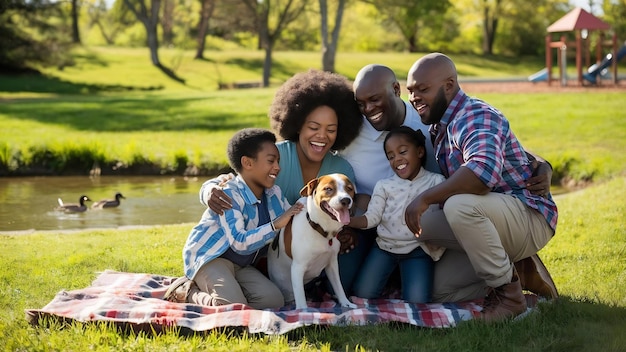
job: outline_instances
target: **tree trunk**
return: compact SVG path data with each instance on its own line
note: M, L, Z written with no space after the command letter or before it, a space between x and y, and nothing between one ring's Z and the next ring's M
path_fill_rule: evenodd
M267 43L265 46L265 55L263 67L263 87L269 87L271 74L272 62L272 57L273 43Z
M95 25L99 28L101 34L105 40L105 41L108 45L112 45L114 44L113 35L108 35L105 28L102 24L100 20L96 20L95 22L94 20Z
M174 0L164 0L163 9L163 13L161 19L162 35L163 43L166 47L173 44L173 40L174 12L175 4Z
M333 72L335 71L335 60L342 20L346 0L339 0L335 19L335 23L330 40L328 33L328 6L326 0L319 0L321 19L322 52L322 66L324 71Z
M411 35L407 38L409 46L409 52L414 53L418 52L417 40L417 36L418 35L415 34Z
M124 2L129 9L134 13L138 20L142 22L146 30L147 42L150 52L150 56L152 64L161 68L161 64L158 55L158 43L157 28L159 21L159 12L161 4L161 0L151 0L151 6L149 14L144 0L138 0L139 8L136 8L134 3L129 0L124 0Z
M198 44L195 59L204 59L203 53L205 48L206 40L206 36L209 26L209 22L214 10L215 6L215 0L200 0L202 4L201 3L200 18L198 28L197 42Z
M80 44L81 43L79 31L79 24L78 26L79 18L79 9L78 0L72 0L71 4L72 30L72 42L76 44Z
M154 26L155 28L150 30L149 28L147 31L147 44L149 48L150 52L150 56L152 63L156 66L161 66L158 54L158 40L156 26Z
M496 34L499 18L499 11L501 0L496 1L493 9L489 7L487 0L483 0L484 5L483 18L483 36L482 47L483 55L493 55L493 47L495 40Z

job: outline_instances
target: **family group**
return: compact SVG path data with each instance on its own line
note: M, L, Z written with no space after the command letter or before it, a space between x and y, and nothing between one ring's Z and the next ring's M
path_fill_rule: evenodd
M315 70L296 74L279 87L269 110L271 130L248 128L237 132L229 142L227 152L230 165L236 174L225 174L204 183L199 193L200 200L207 208L200 221L191 231L183 249L184 276L174 282L165 299L204 305L243 303L257 309L278 308L290 304L275 284L268 279L262 265L270 243L293 216L303 211L300 191L309 181L331 173L345 174L355 186L356 192L349 222L337 236L342 245L338 260L341 283L348 297L379 298L395 287L403 300L414 303L449 302L485 299L480 319L487 321L510 319L526 311L525 290L547 298L556 298L558 294L550 275L537 255L554 235L557 222L557 207L550 193L551 164L522 147L503 113L484 101L468 96L460 87L454 62L444 54L432 53L419 58L410 68L406 82L408 101L401 99L401 85L390 67L374 64L363 67L352 82L338 74ZM314 287L333 293L321 274Z

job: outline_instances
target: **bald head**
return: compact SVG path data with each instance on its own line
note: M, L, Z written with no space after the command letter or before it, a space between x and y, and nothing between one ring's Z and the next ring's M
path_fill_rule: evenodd
M439 53L432 53L426 55L419 59L414 63L409 71L407 80L416 81L422 81L429 80L434 82L437 81L452 79L454 84L458 84L457 79L457 73L456 68L452 60L446 55Z
M362 68L357 74L354 81L353 86L354 95L361 112L373 127L379 131L388 130L400 126L404 122L406 109L403 101L401 98L401 87L393 71L389 67L377 64L370 64Z
M409 92L409 101L421 116L423 123L428 124L438 123L452 100L460 89L457 79L457 73L455 65L449 57L440 53L432 53L424 56L415 62L409 70L407 80L407 88Z
M378 84L391 85L397 81L395 74L389 67L377 64L371 64L363 67L357 74L354 81L353 87L356 92L360 86L368 85L374 83Z

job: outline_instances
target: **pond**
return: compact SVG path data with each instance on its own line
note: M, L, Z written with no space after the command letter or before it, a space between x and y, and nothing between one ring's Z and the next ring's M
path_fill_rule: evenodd
M196 178L156 176L103 176L91 178L86 176L65 176L63 177L32 177L0 178L0 233L28 233L33 231L66 230L76 230L94 228L113 228L167 224L196 223L200 218L205 208L199 203L198 194L201 185L208 177ZM88 206L99 200L113 198L116 192L121 192L124 196L119 207L102 209L90 209L82 213L66 213L55 209L58 205L57 199L61 198L66 203L77 203L81 195L86 195L94 202L86 202Z
M198 201L198 192L203 182L210 177L190 178L179 176L174 177L158 176L103 176L92 178L85 176L65 176L61 177L32 177L0 178L0 234L24 234L37 231L76 230L95 228L113 228L188 223L196 224L205 209ZM77 203L80 195L85 195L94 201L114 198L115 192L121 192L124 196L119 207L86 211L82 213L66 213L55 209L58 205L57 199L61 198L65 203ZM553 194L564 194L563 188L553 187Z

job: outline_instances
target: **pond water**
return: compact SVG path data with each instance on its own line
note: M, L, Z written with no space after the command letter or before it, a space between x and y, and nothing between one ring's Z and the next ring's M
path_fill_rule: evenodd
M0 178L0 233L28 233L33 231L64 230L76 230L92 228L112 228L169 224L194 223L199 220L205 208L199 203L198 194L201 185L207 178L200 178L144 176L103 176L92 178L85 176L65 176L63 177L34 177ZM90 209L82 213L66 213L54 209L59 205L57 199L61 198L66 203L77 203L81 195L86 195L94 202L86 202L88 206L99 200L114 198L115 192L121 192L126 199L122 199L119 207L94 210Z
M36 231L77 230L93 228L113 228L188 223L196 223L206 208L199 203L198 194L201 184L210 177L195 178L156 176L103 176L92 178L85 176L64 176L62 177L32 177L0 178L0 234L23 234ZM61 198L65 203L77 203L80 195L86 195L94 202L99 200L114 198L115 192L121 192L127 199L122 199L119 207L94 210L90 209L83 213L66 213L54 209L59 205L57 199ZM565 193L562 188L553 187L553 194Z

